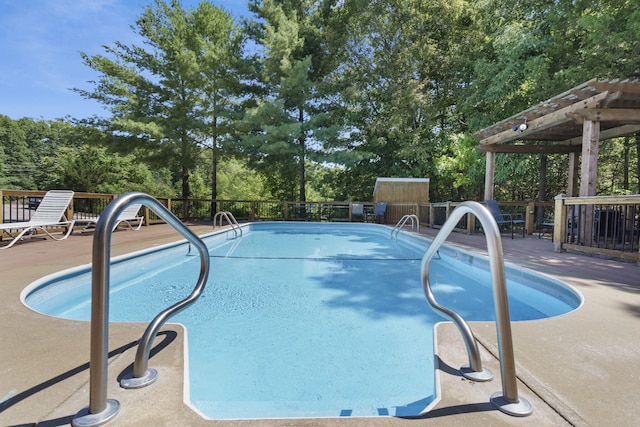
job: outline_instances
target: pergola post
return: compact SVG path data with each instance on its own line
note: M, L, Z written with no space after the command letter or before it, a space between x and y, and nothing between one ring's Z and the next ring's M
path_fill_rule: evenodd
M567 194L569 197L573 197L577 196L578 192L578 169L579 165L577 153L569 153L568 173L567 188Z
M582 160L581 171L580 194L581 197L596 195L596 186L600 129L600 121L584 120L583 126L582 149Z
M600 121L585 119L583 125L582 164L581 171L580 197L596 195L597 167L600 130ZM580 230L584 240L585 245L590 246L593 240L593 236L590 230L593 230L594 212L586 209L581 212Z
M484 200L494 200L494 184L495 162L495 152L488 151L486 154L486 162L485 183Z

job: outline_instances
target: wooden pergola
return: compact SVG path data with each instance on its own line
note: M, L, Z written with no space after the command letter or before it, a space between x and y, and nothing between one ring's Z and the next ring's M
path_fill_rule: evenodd
M565 92L482 130L473 135L481 142L478 148L486 154L485 199L494 199L494 191L495 153L529 153L550 154L563 153L569 156L567 195L577 196L577 187L578 165L581 164L579 196L594 196L596 192L597 169L599 141L634 134L640 131L640 80L604 80L592 79ZM582 154L582 161L577 157Z

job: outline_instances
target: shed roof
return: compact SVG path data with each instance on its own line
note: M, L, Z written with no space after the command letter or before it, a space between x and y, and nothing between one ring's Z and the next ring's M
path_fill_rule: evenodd
M640 131L640 80L592 79L569 90L475 133L474 137L480 141L479 149L483 151L533 153L558 153L579 152L582 143L583 123L584 119L600 121L600 140L633 134ZM526 124L526 129L522 132L518 127L522 124ZM517 140L518 144L508 144Z
M374 188L374 194L377 192L381 185L383 185L386 183L429 183L431 179L427 178L397 178L381 177L377 177Z

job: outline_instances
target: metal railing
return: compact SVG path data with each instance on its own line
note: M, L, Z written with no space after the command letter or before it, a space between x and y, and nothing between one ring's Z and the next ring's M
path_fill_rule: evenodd
M420 225L419 224L419 219L417 215L412 214L408 214L403 216L396 224L392 230L390 237L393 239L395 233L396 239L398 234L408 221L411 220L411 230L419 232Z
M429 268L431 260L458 222L467 214L473 214L479 221L485 231L491 273L497 332L502 383L502 393L497 392L492 395L490 400L501 411L513 416L526 416L532 414L532 407L528 401L518 396L517 384L506 283L503 254L499 228L489 211L482 205L476 202L463 202L453 211L426 251L422 260L421 273L423 289L430 305L437 311L452 321L461 333L466 346L470 364L469 368L464 367L460 370L465 377L477 381L486 381L492 378L492 373L482 366L481 359L475 336L466 321L457 313L438 303L431 289L429 277Z
M72 421L72 425L76 427L96 426L108 422L117 415L120 405L116 399L107 399L109 289L111 234L120 213L128 206L134 203L142 203L175 229L191 244L197 248L201 257L199 278L193 291L188 297L166 309L156 316L149 325L140 339L134 364L133 377L122 381L129 384L129 388L139 388L154 382L158 373L153 369L148 369L148 359L153 341L160 328L168 319L194 302L201 294L204 289L209 272L209 254L205 243L159 202L148 194L134 192L124 194L110 203L101 214L94 234L92 258L91 345L90 354L90 389L89 406L80 412Z
M238 231L241 237L242 235L242 230L238 222L232 213L227 211L223 211L221 212L217 212L214 217L213 222L213 227L215 228L218 221L221 228L223 225L223 219L225 219L231 227L234 232L235 237L238 238Z

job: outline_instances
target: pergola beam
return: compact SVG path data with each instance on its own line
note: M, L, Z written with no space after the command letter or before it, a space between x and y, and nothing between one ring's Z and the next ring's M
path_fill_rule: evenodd
M582 123L586 120L597 121L604 121L612 123L623 123L626 125L636 125L640 124L640 110L634 109L619 109L591 109L578 111L567 113L567 117L571 118L579 123Z
M581 145L572 145L568 144L558 145L525 145L521 144L517 145L491 144L493 145L481 145L477 147L481 152L506 153L540 154L558 154L581 153Z
M628 94L640 94L640 86L636 83L638 83L638 79L626 79L622 80L618 79L614 79L601 81L596 78L584 83L600 91L611 90L612 86L615 87L615 90Z
M605 130L601 130L600 135L600 140L605 140L634 134L635 133L640 132L640 125L624 125L618 127L610 128ZM561 142L561 144L566 145L578 145L582 144L582 136L578 136Z
M552 113L546 114L527 123L527 129L523 132L515 131L508 129L495 135L490 136L481 140L479 145L489 145L509 142L520 139L524 137L553 127L572 120L568 115L581 110L592 109L598 107L600 102L604 100L609 94L608 90L597 94L591 97L560 109Z

